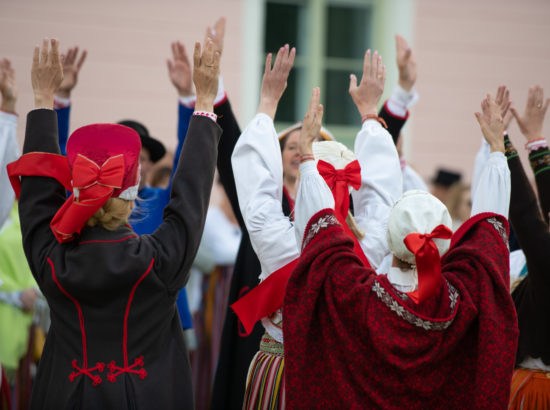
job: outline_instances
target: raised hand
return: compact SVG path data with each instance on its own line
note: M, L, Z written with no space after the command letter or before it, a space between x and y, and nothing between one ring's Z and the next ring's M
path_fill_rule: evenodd
M502 119L503 117L503 122L504 130L507 130L512 118L512 114L510 108L512 104L510 98L510 93L506 86L499 86L497 90L495 101L500 109Z
M350 75L350 81L349 92L359 112L362 117L368 114L373 115L377 115L377 106L383 92L386 76L386 69L382 62L382 58L376 50L371 60L371 51L367 50L365 54L364 61L363 73L360 84L357 86L357 77L353 74Z
M53 38L49 41L45 38L42 43L42 47L36 46L34 50L31 74L31 78L35 101L35 108L44 108L53 109L54 94L61 84L63 80L63 69L59 53L59 41Z
M207 27L205 37L205 44L208 39L211 39L214 44L216 50L223 54L224 40L226 19L224 17L220 17L215 23L213 27Z
M396 35L396 57L399 74L399 84L404 90L409 91L413 88L417 78L417 72L416 63L412 51L404 37L400 35Z
M197 98L195 110L213 112L213 105L218 89L218 80L221 54L216 48L214 44L211 40L207 40L204 49L201 54L201 45L198 41L195 45L194 54L194 61L193 80L197 94Z
M79 49L76 45L74 48L69 48L66 54L62 56L63 76L63 80L56 92L56 95L63 98L70 98L71 92L76 85L78 80L78 75L87 55L87 51L83 50L78 59Z
M192 83L192 74L191 65L184 46L180 41L172 43L172 52L173 60L167 60L167 65L170 79L181 97L187 97L193 95Z
M288 44L280 48L277 54L273 67L271 67L272 59L272 55L270 52L266 58L264 74L262 82L260 105L258 111L268 115L274 119L278 104L287 86L287 80L291 69L292 69L296 53L296 48L289 49L289 45Z
M320 90L318 87L313 89L312 96L310 102L310 106L304 117L302 128L299 139L299 147L300 155L312 155L313 153L312 146L313 142L317 140L319 136L322 122L323 112L324 111L323 106L319 104L320 98Z
M542 130L544 119L547 109L550 104L550 97L544 101L544 93L542 88L538 85L529 89L526 107L522 117L513 106L511 110L516 120L523 135L530 141L537 139L542 138Z
M504 152L504 134L503 136L504 127L501 112L501 108L495 101L489 93L486 98L481 102L482 113L476 112L475 115L479 123L482 132L485 139L489 145L492 152Z
M5 58L0 61L0 91L2 98L0 109L7 112L15 113L15 106L18 94L17 88L15 80L15 72L11 65L11 61Z

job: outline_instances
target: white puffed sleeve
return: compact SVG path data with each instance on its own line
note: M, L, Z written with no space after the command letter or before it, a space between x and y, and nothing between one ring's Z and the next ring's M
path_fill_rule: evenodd
M0 192L2 193L0 196L0 229L7 219L15 199L15 195L8 178L6 167L8 163L16 160L19 156L19 152L16 135L17 125L17 115L0 111Z
M368 120L363 123L362 127L355 140L355 153L361 166L361 188L357 191L351 191L354 205L354 214L358 227L365 232L364 238L359 242L371 266L380 273L389 268L388 261L391 257L386 238L387 222L389 213L394 203L401 197L403 184L399 157L391 136L376 120Z
M476 182L472 197L472 205L471 216L485 212L490 212L497 213L508 219L511 190L511 178L506 157L502 152L492 152L482 169Z
M320 210L329 208L334 209L335 203L332 193L324 180L319 173L314 161L307 161L300 164L300 181L295 206L295 223L297 239L297 243L302 244L305 229L310 219Z
M278 138L271 118L265 114L259 112L249 124L244 131L235 147L232 157L232 162L239 204L254 250L258 256L262 269L261 280L300 256L293 224L282 212L283 177L282 160Z

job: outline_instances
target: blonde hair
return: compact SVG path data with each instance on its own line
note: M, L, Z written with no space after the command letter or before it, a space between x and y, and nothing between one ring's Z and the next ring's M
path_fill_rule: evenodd
M131 201L118 198L111 198L86 222L89 227L100 226L108 230L112 231L116 229L122 224L126 223L134 207L134 201Z

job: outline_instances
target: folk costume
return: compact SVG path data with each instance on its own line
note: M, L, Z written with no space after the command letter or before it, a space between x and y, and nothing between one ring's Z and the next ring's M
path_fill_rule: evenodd
M120 125L98 124L83 127L73 133L67 145L67 157L59 156L56 116L52 110L36 109L28 114L23 157L8 168L15 190L20 189L19 205L24 247L31 270L50 306L52 321L34 387L31 408L75 408L86 409L109 408L193 408L191 377L185 344L175 305L178 292L186 283L189 269L197 249L205 218L214 172L220 129L209 117L193 116L177 170L173 179L171 200L165 210L163 223L153 234L139 236L127 225L110 231L100 227L84 227L88 218L112 196L130 200L137 194L140 141L136 132ZM73 190L73 195L66 200L65 189Z
M282 162L278 138L270 116L259 113L246 128L235 148L232 160L241 211L254 249L258 255L262 269L260 280L272 284L273 293L267 298L258 298L258 305L241 304L239 310L234 303L233 308L240 316L246 331L254 326L255 321L260 318L266 331L260 345L260 350L250 365L245 396L244 408L258 408L265 404L279 408L284 407L284 356L281 308L286 283L275 279L290 274L299 254L293 223L281 211L281 198L283 193ZM358 170L358 190L352 193L357 224L366 234L360 242L360 248L366 263L376 267L380 266L389 252L385 237L385 226L389 210L401 193L401 186L387 183L393 180L401 181L401 172L394 145L388 133L380 127L364 127L359 133L356 142L356 154L361 166ZM368 157L375 151L382 151L380 161L370 161ZM370 145L364 143L367 134L375 134ZM313 189L318 186L315 181Z
M499 214L484 212L475 215L453 235L450 229L451 219L444 205L429 193L409 190L394 206L388 219L388 242L393 255L401 260L414 265L414 269L407 271L391 267L387 274L377 275L375 271L362 266L352 250L353 244L345 234L331 207L326 187L315 191L301 185L296 207L296 227L304 226L302 255L287 286L283 311L285 316L286 402L288 408L445 408L451 405L458 408L506 408L518 331L514 308L509 293L507 235L507 220ZM301 165L303 179L321 179L310 160ZM499 167L488 163L484 172L484 180L489 181ZM498 183L509 185L509 174L504 173ZM480 211L495 204L481 203L473 207ZM494 162L502 165L503 155L496 152Z
M133 229L138 235L151 234L159 227L163 220L163 213L170 200L171 184L166 188L145 186L140 189L129 222ZM57 114L59 142L62 155L66 155L66 147L69 137L69 130L71 103L71 99L56 96L54 102L54 108ZM152 162L158 162L165 154L166 150L162 143L149 135L147 128L138 122L130 120L118 122L135 130L139 134L142 145L149 152ZM172 169L171 181L177 166L193 110L193 108L184 104L180 97L178 108L178 142L174 158ZM183 329L193 328L193 324L185 292L181 292L178 301L178 309Z
M526 175L516 150L507 138L506 143L506 153L512 177L512 191L510 207L510 220L526 260L526 275L520 275L520 281L512 292L512 296L517 311L520 333L510 400L510 409L531 408L548 408L550 404L550 325L548 319L550 308L548 297L550 290L549 267L546 252L550 245L550 234L548 230L548 214L550 210L550 152L545 140L534 141L528 144L530 163L534 173L541 207L537 204L537 198Z

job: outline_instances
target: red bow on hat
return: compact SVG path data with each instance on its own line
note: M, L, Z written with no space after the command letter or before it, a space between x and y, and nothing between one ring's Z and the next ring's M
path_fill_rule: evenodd
M112 196L114 189L120 189L124 178L124 158L122 154L110 157L105 161L101 167L85 156L78 154L73 164L72 173L66 157L60 155L47 153L30 153L24 155L18 160L8 165L8 173L15 192L18 198L21 187L20 176L40 176L51 177L62 183L67 190L74 191L74 195L68 198L52 219L50 225L56 238L61 244L73 240L75 233L79 233L90 217L94 215L106 202ZM72 177L72 186L70 182Z
M361 185L361 169L358 160L351 161L344 169L336 169L329 163L319 159L317 166L319 172L332 192L335 200L335 211L338 218L344 223L349 209L349 195L348 186L351 186L358 191Z
M452 237L452 231L444 225L439 225L428 234L411 233L405 237L404 243L408 250L415 254L416 265L418 273L418 290L406 294L416 303L420 303L435 294L439 286L441 278L441 262L438 249L432 238L449 239Z
M86 223L107 201L113 194L114 189L121 188L124 175L124 158L122 154L108 158L101 167L93 161L79 153L73 164L72 174L73 188L74 195L67 199L51 221L50 225L58 241L62 243L71 241L75 233L79 233Z

